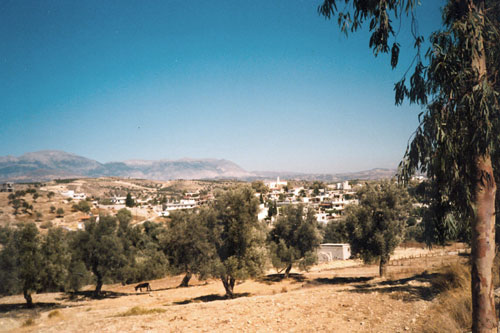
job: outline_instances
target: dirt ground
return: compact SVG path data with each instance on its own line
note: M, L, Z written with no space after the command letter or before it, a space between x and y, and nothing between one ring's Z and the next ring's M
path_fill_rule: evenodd
M455 254L440 256L417 257L410 261L401 260L389 266L387 279L376 278L378 267L374 265L369 266L353 260L341 261L316 266L308 272L295 272L291 278L284 280L272 272L259 280L248 280L235 286L236 298L228 300L223 297L224 289L220 280L199 281L193 279L189 288L177 288L183 276L171 277L150 282L153 290L149 292L135 292L133 285L105 285L106 297L98 300L86 297L90 292L91 286L74 297L61 293L50 293L33 295L38 307L32 310L25 309L22 295L0 298L0 331L23 332L309 332L417 332L431 318L425 313L432 303L435 294L431 287L427 270L448 263L464 259ZM408 250L398 249L400 254ZM133 308L134 313L125 314Z

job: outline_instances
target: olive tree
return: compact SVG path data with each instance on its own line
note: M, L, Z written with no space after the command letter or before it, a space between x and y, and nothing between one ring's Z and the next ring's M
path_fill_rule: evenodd
M77 232L73 240L72 248L76 251L74 254L76 259L84 262L87 269L93 273L96 283L96 287L94 293L95 296L99 296L105 280L116 281L122 274L121 270L126 266L128 262L121 239L117 236L117 219L112 216L100 216L98 222L92 220L85 224L85 230Z
M215 267L214 275L220 277L226 292L226 297L234 297L234 286L236 281L262 274L266 261L265 232L264 225L259 222L257 217L259 201L255 196L253 190L248 187L241 187L218 194L215 202L216 219L210 220L208 226L212 233L212 237L216 250Z
M351 205L346 208L346 218L345 222L352 253L359 256L364 261L368 263L379 260L379 273L381 277L386 274L386 264L390 261L390 256L403 239L405 225L412 206L410 197L406 189L389 182L383 182L379 184L366 184L363 189L358 192L359 205Z
M171 222L167 225L162 242L162 247L169 261L170 268L179 273L185 274L185 275L179 287L187 287L193 274L197 275L202 279L212 275L215 255L215 247L210 234L209 225L214 224L215 214L213 210L208 208L203 208L198 211L178 211L171 214Z
M40 236L37 228L34 223L27 223L15 229L5 230L4 236L2 242L3 247L0 253L0 281L3 281L0 285L0 292L3 294L14 294L22 291L28 307L34 307L32 293L41 289L40 271L42 270L42 257L40 249Z
M293 265L297 263L301 269L305 269L313 264L317 262L317 257L316 250L320 243L320 235L317 226L317 222L313 210L309 209L305 209L303 205L289 206L283 209L282 213L278 218L273 228L269 234L272 262L275 267L280 268L285 267L284 275L287 279Z

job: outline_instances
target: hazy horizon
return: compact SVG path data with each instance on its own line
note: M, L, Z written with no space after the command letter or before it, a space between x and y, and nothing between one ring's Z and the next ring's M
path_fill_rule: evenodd
M262 1L239 3L232 1L205 2L153 1L146 3L131 1L89 1L77 3L56 0L40 1L6 1L0 4L0 35L3 51L0 55L0 156L52 149L65 151L104 163L114 161L195 158L227 159L250 171L266 171L316 173L338 173L379 168L396 168L404 153L409 138L418 125L419 106L394 106L393 86L402 76L413 59L413 42L407 27L403 26L398 36L402 51L399 67L392 72L387 54L374 57L368 46L369 35L366 30L345 37L339 30L335 20L329 22L317 14L317 7L322 1ZM424 1L417 11L421 33L426 37L441 24L440 7L444 1Z
M196 161L205 160L224 160L232 162L241 167L246 171L251 172L262 172L290 174L334 174L353 173L360 172L369 171L377 169L396 169L396 167L392 168L376 167L368 169L356 169L337 172L304 172L292 170L253 170L247 169L243 167L236 162L231 160L222 158L220 159L216 159L209 157L192 158L190 157L182 157L178 159L169 159L165 158L151 159L136 159L132 158L130 159L120 160L102 161L85 156L66 151L50 149L43 149L43 150L31 152L25 152L24 154L16 155L9 154L0 156L0 157L11 157L18 158L26 154L29 154L45 152L59 152L81 157L87 158L98 162L104 164L108 163L131 162L151 162L170 161L168 162L177 161L188 161L192 160Z

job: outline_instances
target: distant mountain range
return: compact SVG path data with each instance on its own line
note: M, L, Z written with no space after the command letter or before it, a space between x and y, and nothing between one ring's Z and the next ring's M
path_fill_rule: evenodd
M222 179L226 178L246 180L265 179L280 177L283 179L339 181L350 179L375 179L390 178L395 175L396 169L374 169L366 171L340 174L312 174L288 172L270 172L262 171L248 172L233 162L222 159L190 159L149 161L145 160L132 160L120 162L101 163L97 161L62 151L47 150L43 151L27 153L19 157L8 156L0 157L0 181L30 182L35 181L45 181L62 178L98 177L109 176L137 178L155 180L190 179Z

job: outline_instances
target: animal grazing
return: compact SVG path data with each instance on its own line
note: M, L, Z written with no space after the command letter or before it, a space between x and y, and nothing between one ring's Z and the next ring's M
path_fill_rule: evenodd
M146 288L147 291L151 291L152 290L149 283L148 282L139 284L135 287L135 291L140 290L142 293L142 288Z

